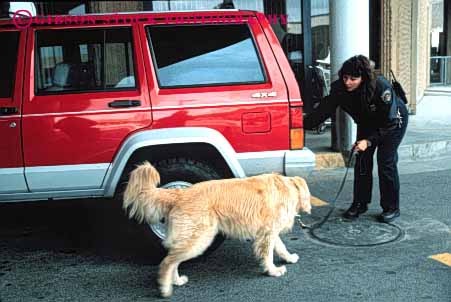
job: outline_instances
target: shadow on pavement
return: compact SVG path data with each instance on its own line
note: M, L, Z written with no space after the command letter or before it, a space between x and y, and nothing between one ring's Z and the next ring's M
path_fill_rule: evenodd
M69 254L75 254L88 252L105 257L113 257L143 264L158 264L154 260L161 251L157 251L145 241L149 231L146 225L139 225L135 222L129 220L121 207L121 203L112 199L79 199L73 200L47 201L28 203L16 203L0 204L0 243L7 249L14 249L15 253L43 250Z

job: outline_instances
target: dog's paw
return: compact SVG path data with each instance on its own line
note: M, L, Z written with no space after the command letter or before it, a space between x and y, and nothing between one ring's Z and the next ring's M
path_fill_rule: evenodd
M275 277L279 277L283 275L287 272L287 270L285 266L281 266L279 267L274 267L273 269L269 270L268 271L268 275L271 276Z
M181 286L187 283L189 279L188 278L186 275L181 275L183 276L179 276L176 280L174 280L173 284L179 286Z
M168 286L164 285L166 286L161 285L160 287L160 291L161 297L165 297L166 298L171 296L173 292L172 286L170 285Z
M291 254L287 256L285 260L286 260L287 263L297 263L299 259L299 256L298 255L294 253L295 254Z

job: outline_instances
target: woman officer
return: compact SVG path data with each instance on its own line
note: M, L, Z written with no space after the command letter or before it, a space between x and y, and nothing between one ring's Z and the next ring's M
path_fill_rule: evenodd
M357 125L357 140L354 145L354 150L358 152L354 169L354 191L353 202L349 209L344 213L344 218L353 219L366 212L371 201L372 185L373 156L377 147L377 156L380 196L380 204L383 210L379 217L382 222L390 222L400 216L399 203L399 193L400 187L397 166L398 156L397 151L406 131L408 120L408 111L406 105L397 97L388 81L381 76L375 78L369 59L362 55L357 55L344 62L339 72L339 79L332 83L330 95L323 100L315 111L305 117L303 126L307 129L312 129L334 114L337 107L339 106L352 117Z

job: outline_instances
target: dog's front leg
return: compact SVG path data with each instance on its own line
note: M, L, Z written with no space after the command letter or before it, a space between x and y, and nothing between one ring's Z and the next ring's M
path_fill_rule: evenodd
M288 263L297 263L298 259L299 261L299 257L296 253L290 254L286 248L286 247L279 236L276 236L275 243L275 250L278 255L284 260Z
M273 254L277 235L273 234L274 233L259 232L254 243L254 250L256 254L262 261L262 265L265 271L268 275L276 277L283 276L286 272L286 267L284 266L276 267L273 262Z

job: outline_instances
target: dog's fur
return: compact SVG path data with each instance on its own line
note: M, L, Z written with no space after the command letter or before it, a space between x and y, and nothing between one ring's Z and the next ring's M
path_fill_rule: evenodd
M271 276L282 276L286 271L285 266L276 267L273 262L273 250L288 263L296 263L299 258L297 254L290 254L281 240L278 234L291 230L295 216L300 210L311 213L310 193L306 183L301 177L287 177L276 174L267 174L241 179L212 180L199 183L185 189L165 189L157 188L160 181L160 175L150 163L145 162L132 171L124 195L123 208L129 211L129 218L135 217L139 222L156 223L165 217L168 224L167 238L163 243L168 250L168 254L160 264L159 279L161 294L166 297L172 295L172 285L184 285L189 279L185 276L179 276L178 267L180 263L202 254L211 243L218 231L232 238L245 239L255 239L254 250L257 257L261 259L264 271Z

